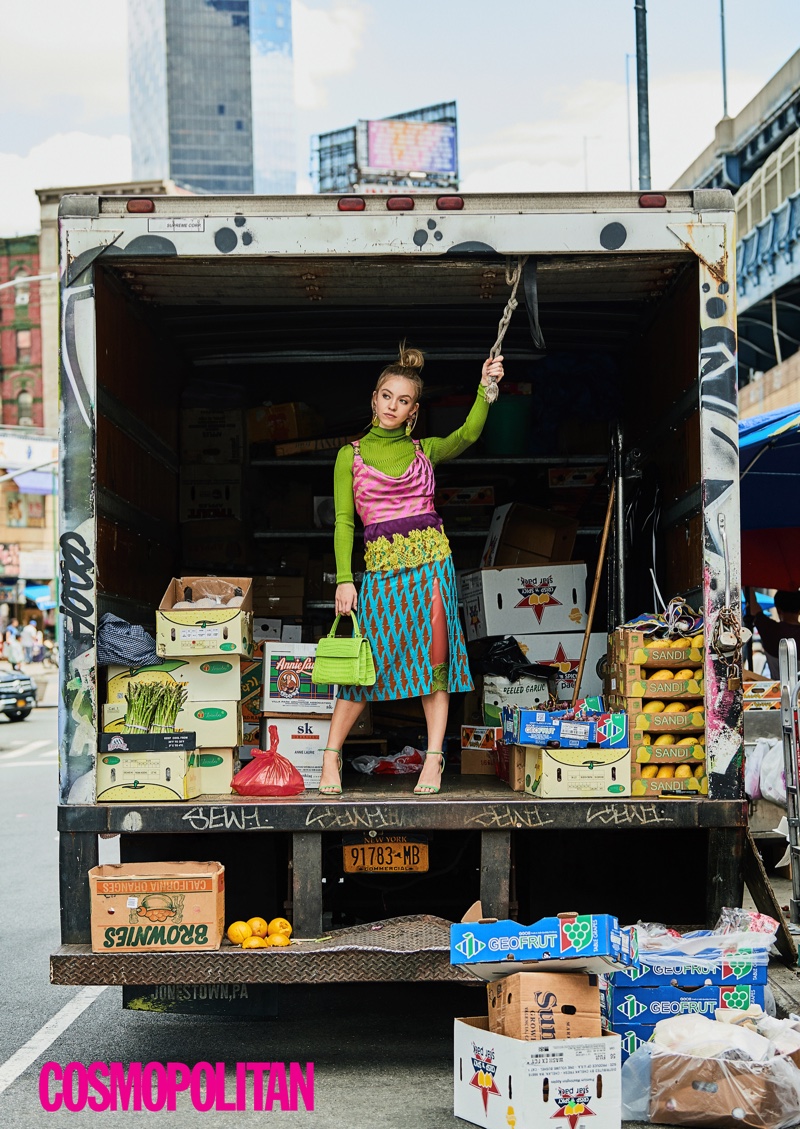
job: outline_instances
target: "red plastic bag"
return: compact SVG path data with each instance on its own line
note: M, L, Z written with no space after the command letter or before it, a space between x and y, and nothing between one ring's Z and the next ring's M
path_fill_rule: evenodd
M298 795L304 791L304 783L301 774L289 760L276 751L265 751L253 748L253 759L235 775L232 781L232 789L240 795L249 796L277 797Z

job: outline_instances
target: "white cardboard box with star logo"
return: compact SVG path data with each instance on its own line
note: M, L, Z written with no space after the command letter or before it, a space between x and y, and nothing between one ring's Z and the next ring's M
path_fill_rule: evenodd
M583 640L583 633L571 631L557 634L523 634L515 632L513 636L530 663L555 667L556 673L556 694L560 701L572 701ZM589 644L581 683L580 698L603 694L603 680L598 668L601 661L605 660L607 652L607 635L602 632L592 632L589 637Z
M550 1124L568 1129L619 1129L621 1122L621 1062L619 1037L610 1033L601 1037L532 1041L512 1038L490 1032L487 1017L457 1018L454 1023L454 1112L456 1116L487 1129L537 1129Z
M526 635L559 632L583 632L586 625L586 589L587 569L585 563L573 562L559 565L528 565L486 568L463 574L460 581L460 597L464 607L466 636L469 641L497 635Z

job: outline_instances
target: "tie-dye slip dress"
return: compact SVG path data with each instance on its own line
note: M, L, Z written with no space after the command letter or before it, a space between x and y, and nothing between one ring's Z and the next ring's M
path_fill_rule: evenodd
M359 623L372 648L378 678L372 687L340 686L339 697L357 701L395 700L427 695L439 689L460 692L473 689L463 635L458 617L455 573L450 549L441 518L434 509L434 467L416 440L415 455L406 471L396 478L364 463L357 440L353 445L353 487L355 507L364 525L366 570L356 610Z

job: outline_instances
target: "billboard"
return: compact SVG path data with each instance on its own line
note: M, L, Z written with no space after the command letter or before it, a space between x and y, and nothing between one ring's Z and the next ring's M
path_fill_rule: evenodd
M387 171L435 173L453 176L457 176L457 156L456 125L451 123L415 121L397 119L367 120L366 127L367 153L361 156L360 165L373 171L383 170Z

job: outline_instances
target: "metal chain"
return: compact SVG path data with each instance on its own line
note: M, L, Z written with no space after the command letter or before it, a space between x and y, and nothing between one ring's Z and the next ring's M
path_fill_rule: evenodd
M522 276L524 265L527 260L528 255L518 257L516 265L512 269L510 256L506 259L505 276L506 284L512 288L510 296L505 307L498 326L498 336L490 351L490 359L494 360L501 352L502 343L514 312L519 305L516 295ZM491 404L498 400L499 390L496 380L491 380L486 387L485 394L486 401Z

